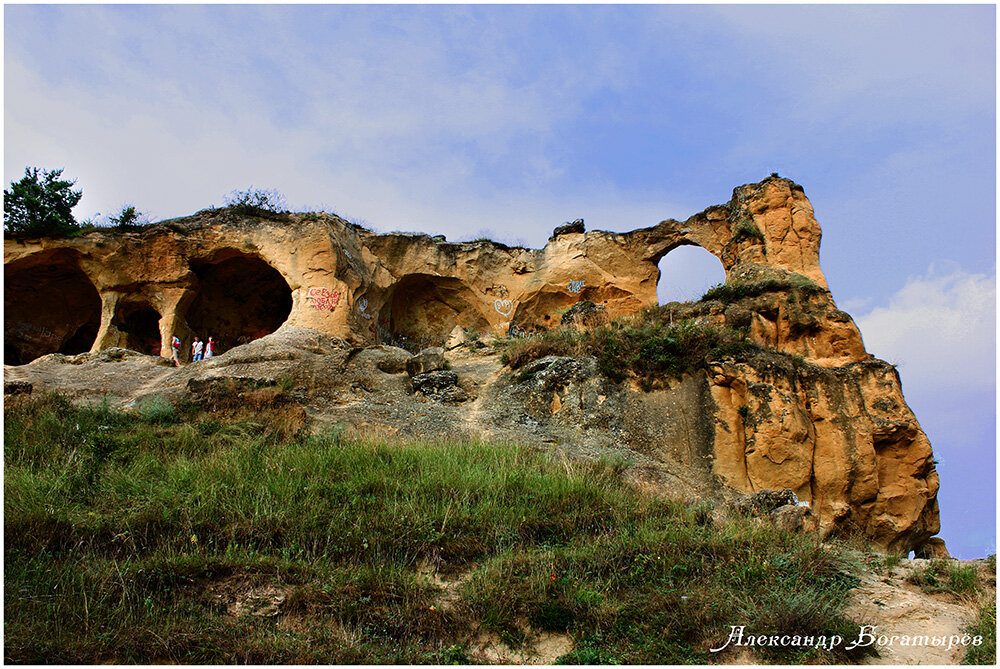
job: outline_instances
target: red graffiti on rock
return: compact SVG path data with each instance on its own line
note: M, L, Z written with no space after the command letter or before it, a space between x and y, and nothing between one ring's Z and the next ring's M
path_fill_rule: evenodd
M334 311L339 302L340 296L340 292L336 290L332 291L326 288L319 287L309 288L307 299L311 301L310 305L313 309Z

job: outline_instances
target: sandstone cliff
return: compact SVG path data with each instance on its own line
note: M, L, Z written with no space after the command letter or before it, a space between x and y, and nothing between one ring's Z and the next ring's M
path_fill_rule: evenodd
M216 337L224 350L254 341L277 342L283 333L314 331L346 342L338 355L349 355L353 347L391 342L412 347L441 344L455 327L504 335L514 326L528 333L558 326L563 312L584 299L603 307L610 318L629 315L656 304L657 261L679 245L696 244L720 258L728 278L720 297L677 309L692 317L738 328L774 354L743 360L708 360L703 369L645 392L628 383L612 383L582 362L549 361L533 378L518 381L498 368L490 371L465 405L439 408L449 428L460 424L513 437L577 443L595 450L625 448L678 487L715 495L788 487L811 505L823 533L858 530L889 551L902 553L918 547L939 530L936 496L938 483L929 442L906 405L895 369L867 354L853 320L836 307L819 266L820 228L802 188L787 179L773 177L735 189L732 200L680 222L672 219L629 233L571 231L554 236L542 250L512 248L488 241L451 243L422 234L375 234L330 215L292 214L276 219L241 219L226 210L210 210L131 233L92 232L74 240L5 240L5 363L21 364L53 352L73 354L119 346L169 357L165 344L174 333L188 344L193 335ZM403 397L409 390L381 368L368 385ZM42 379L45 359L6 372L7 378ZM144 382L146 387L161 376L208 374L210 367L162 372ZM383 421L398 428L420 423L401 414ZM239 358L239 348L215 363L224 367ZM381 401L384 415L394 414L389 402Z

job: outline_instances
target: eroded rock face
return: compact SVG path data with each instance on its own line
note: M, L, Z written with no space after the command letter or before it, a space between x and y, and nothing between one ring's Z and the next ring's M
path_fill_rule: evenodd
M720 258L730 280L746 280L757 275L806 277L824 290L826 286L818 261L820 230L801 187L777 177L735 189L732 202L710 208L684 222L668 219L653 227L621 234L602 231L584 232L582 224L567 226L542 249L512 248L488 241L452 243L420 234L375 234L327 214L289 214L282 220L236 218L227 210L209 210L130 233L96 231L72 240L5 240L4 258L7 283L5 337L10 359L22 363L49 352L77 353L120 345L169 357L170 335L177 334L187 346L194 335L215 337L219 351L260 338L284 325L310 328L360 344L399 343L412 350L443 345L455 327L505 335L512 327L528 332L555 327L575 304L589 300L613 318L655 305L659 258L681 245L699 245ZM759 312L751 333L762 342L831 366L866 358L860 335L849 316L837 310L827 292L812 298L825 304L802 322L801 314Z
M834 369L806 366L796 369L786 361L776 360L771 364L720 363L710 370L710 388L716 407L714 470L727 487L746 493L772 488L787 488L812 505L824 532L859 530L872 537L889 552L905 552L940 531L936 498L938 483L930 444L903 400L898 374L891 365L874 359Z
M628 233L586 231L581 223L558 231L542 249L512 248L488 241L453 243L421 234L376 234L326 214L290 214L279 220L240 220L226 210L210 210L131 233L94 232L71 240L4 240L6 363L22 364L49 353L74 354L123 347L168 358L171 334L181 338L186 359L193 336L217 339L217 354L273 333L309 332L342 340L347 347L390 345L414 350L442 346L458 327L483 337L557 327L567 314L575 327L585 327L656 305L657 261L680 245L698 245L720 258L729 286L769 283L766 291L678 307L678 311L747 331L753 341L783 354L747 362L721 361L647 394L599 376L592 360L548 359L521 369L516 383L499 383L475 392L480 398L447 408L471 407L477 427L502 431L514 425L545 440L571 437L595 453L622 448L689 494L735 494L787 488L809 504L823 534L859 529L889 551L904 552L924 544L938 531L937 480L930 444L903 398L896 370L868 355L854 321L836 307L819 266L820 228L802 188L787 179L773 177L734 189L733 198L680 222L672 219ZM397 374L407 366L407 352L385 346L358 352L357 361L378 358L378 374ZM259 341L247 349L247 364L269 354ZM413 392L408 383L396 380L400 392Z

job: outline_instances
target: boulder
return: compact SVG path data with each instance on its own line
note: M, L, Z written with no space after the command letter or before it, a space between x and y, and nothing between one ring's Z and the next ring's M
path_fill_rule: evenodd
M539 388L547 391L560 390L575 381L583 381L598 375L596 360L590 357L584 358L575 358L563 356L547 356L524 366L518 371L516 378L525 381L529 380Z
M392 346L381 346L364 349L357 356L357 361L371 361L379 371L388 374L400 374L406 372L407 362L414 356L404 349Z
M573 305L570 309L563 314L561 318L561 324L566 325L575 325L587 327L599 324L605 320L607 315L607 311L605 307L588 300L583 300Z
M444 355L444 349L440 347L433 347L424 349L406 361L406 371L411 378L424 373L444 369L446 366L446 361Z
M447 350L452 350L461 346L468 341L465 331L461 326L456 325L449 335L445 348Z
M793 505L787 504L777 508L770 513L770 520L779 529L792 532L811 532L818 529L818 524L809 506L800 504Z
M448 370L435 370L416 375L411 379L414 391L435 399L446 402L460 402L468 399L467 393L457 385L458 377L455 372Z
M763 490L753 494L739 496L732 504L733 509L742 515L754 517L767 516L778 509L785 506L796 506L799 502L794 492L788 488L779 490Z
M556 227L553 231L550 241L555 239L561 235L586 232L585 231L584 219L577 219L572 222L567 222L560 226Z
M25 381L5 381L4 386L4 395L10 395L31 394L34 386L30 383Z

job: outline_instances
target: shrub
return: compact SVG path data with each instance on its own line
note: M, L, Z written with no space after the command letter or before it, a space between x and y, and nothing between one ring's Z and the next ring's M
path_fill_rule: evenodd
M11 182L10 188L4 190L4 228L14 234L23 237L64 237L80 229L71 212L82 197L82 190L71 190L76 181L60 179L63 169L49 171L44 169L39 177L39 167L25 168L25 176L18 182Z
M143 212L138 211L134 205L124 205L117 216L111 216L109 220L115 228L122 230L136 230L149 223L148 216Z
M267 190L251 187L244 191L235 190L226 197L226 205L233 213L243 216L253 216L274 219L280 218L286 211L286 202L284 196L275 190Z
M140 418L143 422L151 424L170 424L175 423L180 419L175 405L159 395L155 395L147 397L143 400L139 407L138 412Z
M908 581L918 586L926 592L947 592L957 595L970 595L978 591L980 587L978 575L974 566L963 566L952 564L947 561L934 559L924 568L915 570L908 576Z
M764 243L764 236L760 230L751 219L742 219L732 228L732 240L737 241L744 239L756 239Z

